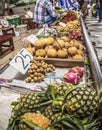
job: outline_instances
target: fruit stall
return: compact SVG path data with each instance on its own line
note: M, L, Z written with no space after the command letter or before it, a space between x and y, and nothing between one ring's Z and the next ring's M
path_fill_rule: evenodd
M9 62L7 65L2 68L0 76L0 86L7 88L11 90L18 91L19 95L17 99L11 103L12 107L12 111L9 117L8 125L6 130L101 130L102 126L102 94L101 96L102 88L102 74L101 67L97 59L97 56L93 48L88 31L86 28L85 22L81 16L79 17L74 11L69 11L67 15L55 24L50 27L46 25L39 29L36 35L31 34L31 35L23 39L24 43L24 46L21 50L17 51L13 58Z

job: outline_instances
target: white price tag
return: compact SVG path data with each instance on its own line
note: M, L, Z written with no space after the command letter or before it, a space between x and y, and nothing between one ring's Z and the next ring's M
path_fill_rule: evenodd
M33 34L31 35L26 39L33 44L34 44L34 43L38 38L34 35Z
M28 69L31 64L32 63L30 63L33 58L33 56L24 48L19 51L19 52L13 59L10 63L11 66L15 68L15 69L19 71L23 74L25 74L26 73Z
M24 48L23 48L19 51L18 55L19 53L24 59L25 60L29 63L33 58L33 56Z
M60 22L59 25L63 27L66 27L66 24L62 22Z

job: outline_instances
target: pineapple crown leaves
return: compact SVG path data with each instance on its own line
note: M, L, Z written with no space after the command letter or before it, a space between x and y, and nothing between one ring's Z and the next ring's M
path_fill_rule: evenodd
M54 107L55 106L62 106L63 102L63 97L61 96L56 97L55 90L55 84L50 84L48 85L48 89L47 94L48 92L51 97L53 102ZM61 83L61 85L62 85L62 84Z
M52 126L56 127L60 126L59 127L63 126L67 128L67 129L74 130L75 130L75 124L72 122L74 122L72 116L71 116L67 114L65 115L60 119L53 123ZM60 125L59 126L59 124L60 124Z
M52 99L55 100L55 95L54 84L49 84L48 87L49 88Z
M56 101L55 92L55 84L49 83L51 84L48 84L47 94L49 94L50 98L54 101Z

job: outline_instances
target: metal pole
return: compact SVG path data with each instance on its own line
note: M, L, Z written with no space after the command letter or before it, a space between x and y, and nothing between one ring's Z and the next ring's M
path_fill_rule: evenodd
M94 79L95 83L95 85L96 85L98 90L102 92L102 74L100 66L96 55L93 47L90 39L85 26L84 22L82 17L80 16L81 25L82 27L85 40L86 48L87 49L90 62L91 69L92 71L92 75Z

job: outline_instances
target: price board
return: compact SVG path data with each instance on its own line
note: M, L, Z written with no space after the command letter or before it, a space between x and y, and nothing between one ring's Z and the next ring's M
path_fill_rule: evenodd
M18 53L12 60L9 64L17 70L23 74L25 74L26 73L28 69L31 64L31 59L32 61L33 57L24 47L23 49L21 49Z

